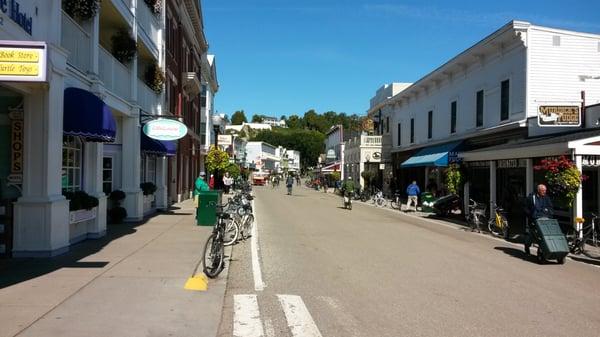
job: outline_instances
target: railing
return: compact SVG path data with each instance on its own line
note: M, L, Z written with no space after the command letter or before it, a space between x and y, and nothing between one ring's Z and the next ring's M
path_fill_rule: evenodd
M153 44L153 47L158 50L156 43L158 39L159 26L159 22L157 16L153 14L146 4L142 1L138 1L138 5L136 11L137 21L142 30Z
M78 23L65 13L63 11L62 16L62 30L61 45L70 52L68 59L68 63L84 73L86 73L91 70L91 61L90 34L83 29Z
M99 49L99 76L105 85L106 88L115 94L126 100L131 99L131 74L130 70L111 55L110 53L100 46Z
M138 79L138 103L143 110L148 113L156 114L158 112L157 106L159 103L159 98L157 94L151 89L142 81Z
M361 145L366 146L381 146L382 144L382 137L380 136L361 136Z

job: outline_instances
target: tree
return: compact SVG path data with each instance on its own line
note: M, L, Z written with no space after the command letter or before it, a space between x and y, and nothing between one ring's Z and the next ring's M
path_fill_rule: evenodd
M247 123L247 119L244 110L238 110L233 113L231 119L231 123L234 125L240 125L243 123Z
M286 122L288 127L291 129L299 129L303 128L304 123L302 119L302 118L297 115L290 115Z
M234 179L240 176L241 172L240 168L237 164L233 163L230 163L225 170L225 172L229 172L230 176L234 178Z
M299 151L301 156L301 165L304 167L315 166L317 162L319 154L323 151L325 138L323 134L317 131L300 129L290 129L279 128L271 130L265 130L260 132L250 140L255 141L263 141L275 146L282 146L288 149L291 149Z
M218 147L213 145L209 150L206 159L205 164L208 171L214 174L218 174L225 171L229 165L229 155Z
M262 123L264 120L264 116L259 114L253 114L251 122L254 123Z

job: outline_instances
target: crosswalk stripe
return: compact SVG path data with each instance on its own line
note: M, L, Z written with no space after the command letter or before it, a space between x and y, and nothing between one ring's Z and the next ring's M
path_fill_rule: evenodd
M290 295L277 295L280 303L284 311L288 325L294 337L322 337L322 336L304 303L300 296Z
M234 295L234 322L233 337L265 337L262 324L260 317L259 306L258 307L257 295Z

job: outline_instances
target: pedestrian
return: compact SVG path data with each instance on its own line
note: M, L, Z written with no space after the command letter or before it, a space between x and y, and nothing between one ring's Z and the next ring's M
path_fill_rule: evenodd
M215 187L215 179L213 174L211 174L209 179L208 186L211 188L209 189L214 189Z
M301 185L300 175L298 173L296 176L296 185L299 186Z
M324 177L323 176L322 180L321 180L324 193L327 193L328 187L328 182L326 178Z
M406 206L406 210L410 210L409 209L414 202L414 210L417 211L418 197L420 193L420 190L416 182L416 181L413 180L411 184L406 188L406 192L408 196L407 204Z
M209 187L205 180L206 176L205 172L200 172L198 177L195 182L193 191L194 201L195 206L198 207L199 198L198 196L201 191L208 191Z
M294 181L293 177L290 175L288 175L286 179L287 194L290 195L292 194L292 190Z
M552 202L550 198L547 194L547 187L543 184L539 184L537 187L537 191L530 194L527 198L525 211L527 218L525 241L525 250L527 254L529 254L529 250L532 243L531 231L534 222L541 218L552 218L554 214L554 210Z
M224 189L226 194L229 194L230 189L232 184L233 184L233 179L229 174L229 172L225 172L225 174L223 178Z

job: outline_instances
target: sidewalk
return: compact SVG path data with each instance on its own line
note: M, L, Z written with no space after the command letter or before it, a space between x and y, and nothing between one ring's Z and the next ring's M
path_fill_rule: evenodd
M184 290L184 284L201 258L203 245L212 228L195 226L193 202L187 201L175 206L172 212L160 213L139 224L109 225L107 237L97 240L88 240L71 248L70 252L59 257L46 259L17 259L0 261L0 337L11 336L128 336L215 336L220 321L227 276L227 270L215 281L209 281L209 289L205 292Z

